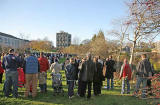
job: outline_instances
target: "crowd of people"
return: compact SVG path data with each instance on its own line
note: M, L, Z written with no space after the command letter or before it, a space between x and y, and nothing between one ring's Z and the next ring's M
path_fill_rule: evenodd
M29 52L31 51L26 51L25 54L21 54L17 55L15 54L14 49L10 49L8 54L4 54L4 53L1 54L0 69L0 82L2 85L2 80L3 74L5 71L5 76L4 89L3 89L5 97L9 97L9 96L11 92L13 93L13 97L17 98L18 96L19 71L18 73L17 69L22 71L24 73L23 77L25 81L24 80L25 88L24 97L27 97L26 98L31 94L33 98L37 96L37 86L39 82L40 93L46 93L47 91L47 71L50 70L53 77L56 74L60 74L60 72L63 68L65 70L66 80L66 82L68 86L68 96L70 99L74 97L74 89L75 85L78 85L78 89L77 94L80 97L85 97L87 91L87 98L90 99L91 97L91 93L92 87L93 85L93 94L96 96L101 94L101 90L103 85L103 80L104 82L106 77L107 81L107 85L105 88L108 90L113 90L114 88L114 73L116 72L116 68L115 67L116 63L112 58L112 56L110 56L104 60L102 60L99 56L91 57L93 56L89 53L83 58L68 56L60 53L54 56L50 54L44 54L42 51L40 54L34 53ZM137 96L141 84L142 82L142 98L146 98L147 90L147 83L152 81L149 77L153 76L154 72L154 70L151 64L146 55L147 54L142 54L144 55L141 55L142 60L137 64L137 68L135 71L137 76L137 80L133 96ZM127 59L125 58L123 63L121 67L121 70L119 75L119 79L122 79L122 83L121 94L130 94L130 81L132 77L132 68L128 63ZM61 64L59 64L59 60L62 56L62 58L67 57L65 63ZM125 91L125 85L127 85L127 91ZM54 87L54 82L53 84L52 84Z

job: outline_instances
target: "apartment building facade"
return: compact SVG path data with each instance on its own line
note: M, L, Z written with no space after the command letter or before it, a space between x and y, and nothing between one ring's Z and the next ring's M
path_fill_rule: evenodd
M71 45L71 34L68 33L63 31L60 31L60 32L56 34L56 44L57 48L62 48L67 47Z

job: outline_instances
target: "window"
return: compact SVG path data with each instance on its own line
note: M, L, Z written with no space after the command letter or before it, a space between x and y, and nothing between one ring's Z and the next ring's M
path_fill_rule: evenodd
M8 37L8 45L10 45L10 39Z
M3 38L0 37L0 43L3 43Z
M5 44L7 44L7 38L5 38Z
M12 46L14 46L14 40L12 40Z

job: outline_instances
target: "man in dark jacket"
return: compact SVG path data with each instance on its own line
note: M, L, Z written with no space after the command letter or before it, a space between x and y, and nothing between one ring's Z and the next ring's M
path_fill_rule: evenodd
M147 89L146 89L148 77L151 77L152 75L152 68L151 64L147 58L147 55L146 54L142 54L141 57L142 60L138 63L136 73L137 77L136 88L135 86L134 96L136 96L139 90L141 84L142 82L142 99L145 99L146 97L146 93Z
M66 76L68 87L68 95L70 99L73 98L74 92L74 83L76 79L76 68L74 64L74 59L72 58L70 58L70 62L66 67Z
M5 71L5 76L6 74L5 79L6 77L5 82L4 89L4 93L6 97L9 97L10 90L12 85L13 85L13 97L17 98L18 96L18 74L17 69L20 65L20 61L14 54L14 49L10 49L9 52L9 54L3 58L3 62L2 63L3 68Z
M75 60L74 63L76 69L76 73L75 80L76 78L75 85L76 83L76 82L78 79L79 67L78 69L80 61L78 58L73 59Z
M91 96L91 88L93 80L94 73L96 68L95 65L91 59L91 54L87 54L86 60L87 59L82 65L80 73L80 80L82 81L81 86L82 84L80 96L83 97L85 96L86 89L88 86L88 93L87 98L89 99Z
M107 61L106 62L106 71L107 85L107 89L110 89L110 79L111 81L111 89L115 88L114 87L114 80L113 82L114 78L114 72L116 71L114 67L115 63L115 62L116 61L112 60L112 56L109 56L109 60Z
M95 70L93 81L93 85L94 95L98 95L101 94L101 89L103 77L103 72L102 71L103 67L101 63L99 61L98 63L98 58L95 57L94 60L93 60L96 66L96 72Z
M79 64L78 70L79 68L78 79L78 90L77 95L80 96L81 92L82 87L81 89L82 86L81 73L82 64L87 60L84 58L82 58Z

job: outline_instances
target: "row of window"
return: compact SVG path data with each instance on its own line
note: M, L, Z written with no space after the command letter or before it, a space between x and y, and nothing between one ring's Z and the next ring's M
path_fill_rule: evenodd
M69 46L69 44L57 44L58 47L63 46Z
M19 45L19 41L17 40L12 39L8 38L4 38L0 37L0 43L3 43L10 46L18 46Z
M69 41L70 43L71 39L66 40L68 39L64 40L66 39L57 39L57 41Z

